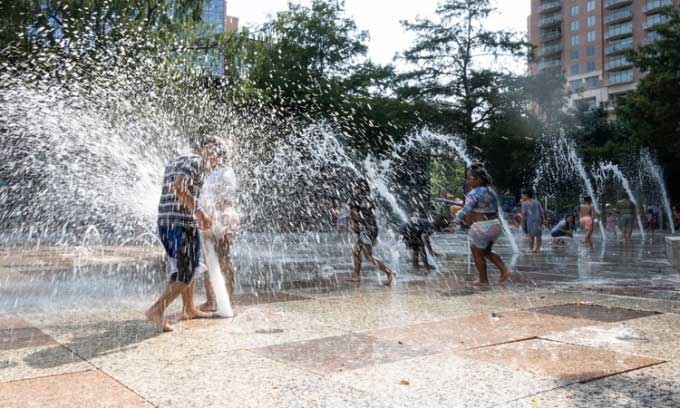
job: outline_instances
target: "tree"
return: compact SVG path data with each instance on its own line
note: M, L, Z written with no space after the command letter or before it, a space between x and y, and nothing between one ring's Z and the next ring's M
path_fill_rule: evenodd
M680 11L674 8L670 8L663 12L670 20L656 29L661 36L659 40L638 50L630 55L631 59L645 74L636 89L624 97L617 106L617 115L623 123L632 133L634 142L655 152L667 173L680 175ZM670 192L676 201L680 198L680 183L669 183Z
M481 67L478 63L479 57L489 57L496 58L502 55L519 56L524 55L526 43L517 39L514 33L503 31L492 31L484 27L484 22L495 10L491 0L447 0L436 9L437 20L418 19L414 22L402 22L406 29L415 33L417 37L415 45L403 53L403 59L415 65L416 69L403 75L402 79L405 83L399 94L412 99L426 98L448 110L459 114L453 116L455 129L464 135L469 142L474 140L480 130L487 126L497 111L501 109L507 100L502 93L502 84L507 75L493 69Z

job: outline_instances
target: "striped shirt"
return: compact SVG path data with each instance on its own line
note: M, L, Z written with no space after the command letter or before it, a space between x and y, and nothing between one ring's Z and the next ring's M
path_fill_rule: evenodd
M177 157L170 164L165 167L164 177L162 191L158 211L158 223L162 225L181 225L196 228L197 224L192 211L181 203L174 192L174 183L177 178L181 176L185 178L188 184L188 192L192 197L196 198L200 195L204 180L204 170L201 157L197 155L183 155Z

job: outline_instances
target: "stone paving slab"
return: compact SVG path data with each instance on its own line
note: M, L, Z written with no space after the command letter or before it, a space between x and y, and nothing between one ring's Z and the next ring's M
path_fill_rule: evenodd
M340 408L347 407L384 408L393 406L383 403L369 392L360 390L350 385L338 383L306 371L295 368L249 351L241 350L230 352L196 356L186 359L162 360L146 360L144 364L130 365L128 361L110 359L102 363L102 370L159 407L241 407L245 408L280 407L317 407Z
M536 375L554 378L568 383L589 381L645 367L663 363L663 360L646 357L613 352L606 350L539 339L532 339L523 341L492 346L471 350L459 351L459 355L530 372Z
M614 307L622 307L637 310L654 311L662 313L675 313L680 314L680 301L674 301L636 297L614 296L610 296L606 298L595 300L594 303Z
M464 358L450 354L436 354L413 359L372 366L350 371L345 371L335 374L331 378L376 395L379 400L386 401L390 406L416 408L429 407L485 407L554 388L560 385L556 381L531 375L531 374Z
M562 408L609 408L614 407L647 408L675 408L680 406L680 381L677 375L680 369L677 363L669 362L582 384L578 383L529 396L497 406L501 408L535 408L539 407Z
M627 321L573 329L567 331L550 333L542 337L548 339L568 343L600 348L617 352L647 356L667 360L680 360L680 338L677 331L680 326L680 315L674 314L661 314Z
M429 350L440 352L474 348L534 338L552 332L559 331L596 324L597 323L589 320L547 315L526 311L512 311L489 314L478 314L460 318L413 325L401 328L392 328L366 332L370 335L397 343L401 343L419 347Z
M0 382L6 382L42 376L83 371L92 369L92 366L59 344L50 336L32 326L25 320L13 315L0 315Z
M329 337L293 343L289 343L262 348L252 349L251 351L294 366L320 374L330 374L341 371L352 370L368 366L412 358L428 354L428 351L396 343L382 341L374 337L357 334L350 334L341 336Z
M70 351L54 342L54 345L48 346L35 346L5 351L0 351L0 383L58 374L71 373L92 370L93 366Z
M12 316L0 316L0 351L4 351L44 345L54 344L54 340L49 336L38 329L30 326L30 324L22 319Z
M100 359L119 358L131 361L158 358L185 358L193 355L217 353L233 350L260 347L321 337L346 334L346 332L300 318L294 314L271 312L263 306L244 308L242 313L231 319L207 319L175 323L176 331L170 334L161 334L154 325L143 318L143 310L116 310L115 308L90 311L72 311L48 314L29 315L30 320L56 338L59 342L94 364L98 364ZM179 310L177 303L170 312Z
M532 311L545 314L591 320L601 322L616 322L650 316L658 314L657 312L646 311L604 306L593 304L575 303L573 304L567 304L548 306L530 309Z
M56 375L6 383L0 383L0 406L9 408L30 407L113 407L154 407L152 405L110 377L98 371L89 371L78 373Z

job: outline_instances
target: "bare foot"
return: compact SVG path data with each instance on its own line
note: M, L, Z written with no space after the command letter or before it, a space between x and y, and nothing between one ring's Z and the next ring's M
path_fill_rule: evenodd
M148 320L149 320L158 326L159 329L164 332L170 332L174 331L174 327L171 325L164 319L162 314L155 311L150 308L144 312L144 313Z
M385 283L385 286L391 286L393 281L394 275L394 273L393 272L389 272L387 275L387 279Z
M360 283L361 281L361 276L360 274L358 275L353 274L348 280L348 282L355 282Z
M216 304L207 302L199 306L199 310L205 312L216 312L217 310Z
M512 273L511 272L507 272L503 274L502 273L499 280L499 284L503 284L509 281L512 277Z
M203 312L199 310L195 310L191 311L183 311L180 317L180 320L189 320L198 319L211 318L215 317L215 314L211 312Z

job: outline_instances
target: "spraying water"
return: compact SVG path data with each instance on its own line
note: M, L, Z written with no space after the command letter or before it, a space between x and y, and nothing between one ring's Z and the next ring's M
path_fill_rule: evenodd
M550 188L554 188L554 186L564 186L571 187L574 177L580 178L582 182L582 188L586 194L592 198L593 207L598 214L602 216L601 210L596 193L589 176L578 153L574 142L570 140L561 132L559 136L555 138L545 138L545 142L543 146L543 150L540 154L542 161L537 167L533 185L535 190ZM603 240L606 240L606 234L603 222L599 221L598 226Z
M657 162L656 158L648 151L643 151L641 154L641 164L646 167L648 171L652 176L660 189L663 207L670 225L671 233L676 233L673 221L672 211L666 187L665 185L663 171Z
M636 218L641 235L643 240L645 239L645 235L644 228L640 215L638 202L631 188L628 180L618 166L610 162L608 163L600 163L600 168L603 173L609 172L615 176L618 179L625 190L630 200L635 206L635 212Z

